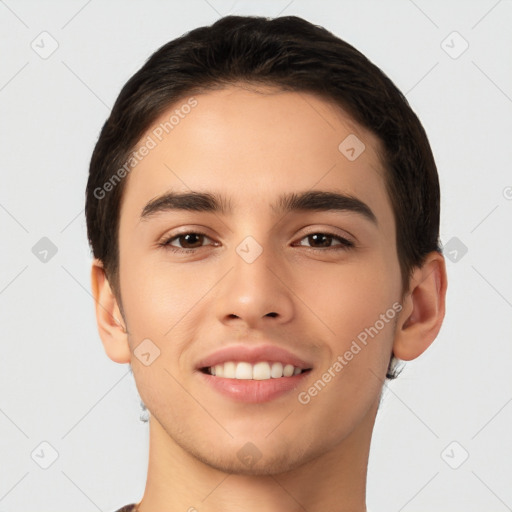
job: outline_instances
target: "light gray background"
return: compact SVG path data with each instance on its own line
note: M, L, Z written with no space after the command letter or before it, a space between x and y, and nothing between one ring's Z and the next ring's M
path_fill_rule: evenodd
M48 2L0 0L0 139L1 149L0 224L1 228L0 321L0 511L109 511L141 498L145 484L148 448L148 424L140 421L139 398L128 366L109 361L97 333L89 282L91 257L87 243L83 205L89 158L101 127L123 84L159 46L193 28L209 24L225 14L297 15L329 29L366 54L402 89L427 131L438 166L442 191L442 240L454 261L447 260L449 283L446 320L438 338L424 355L408 364L398 380L388 386L377 420L371 450L368 480L368 508L374 512L425 511L484 512L512 510L512 372L512 275L510 271L512 203L512 4L511 0L451 1L402 0L374 2L238 1L195 0L186 2L73 0ZM32 248L45 236L58 248L54 256L42 254ZM40 466L50 463L55 449L59 458L45 470ZM56 40L59 48L45 56Z

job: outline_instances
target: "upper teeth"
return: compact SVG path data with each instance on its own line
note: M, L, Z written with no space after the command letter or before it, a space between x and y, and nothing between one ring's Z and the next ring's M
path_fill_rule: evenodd
M290 377L301 373L302 369L289 364L284 365L279 362L270 363L266 362L260 362L253 364L246 362L233 362L231 361L208 368L208 372L214 376L234 379L259 380L264 380L272 378Z

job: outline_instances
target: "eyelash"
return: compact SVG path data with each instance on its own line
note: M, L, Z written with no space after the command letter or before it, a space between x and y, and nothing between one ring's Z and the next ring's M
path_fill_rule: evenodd
M320 251L324 252L328 250L347 250L355 248L355 244L349 240L333 233L321 231L316 231L304 235L300 240L317 234L325 235L340 242L340 244L331 247L321 248L309 247L309 249L315 251ZM186 249L177 247L171 245L171 242L185 236L190 234L203 236L209 238L206 234L200 231L190 231L188 232L180 233L164 240L157 245L176 253L183 253L188 254L194 252L203 247ZM308 246L299 245L302 247L308 247Z

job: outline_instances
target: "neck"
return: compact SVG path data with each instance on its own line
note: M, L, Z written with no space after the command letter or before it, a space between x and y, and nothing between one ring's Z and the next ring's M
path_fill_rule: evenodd
M369 410L363 421L333 449L312 460L305 461L299 466L285 473L258 475L229 474L212 467L199 460L178 446L152 415L150 419L150 443L147 481L144 496L137 509L141 512L155 512L159 510L197 512L233 512L241 510L248 512L258 511L279 512L286 510L306 510L310 512L330 511L341 512L365 512L366 477L371 437L378 407L378 401Z

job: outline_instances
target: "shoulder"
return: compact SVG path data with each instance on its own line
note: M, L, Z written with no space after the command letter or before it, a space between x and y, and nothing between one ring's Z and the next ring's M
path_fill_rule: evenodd
M116 511L114 512L134 512L135 510L136 505L135 503L124 506Z

